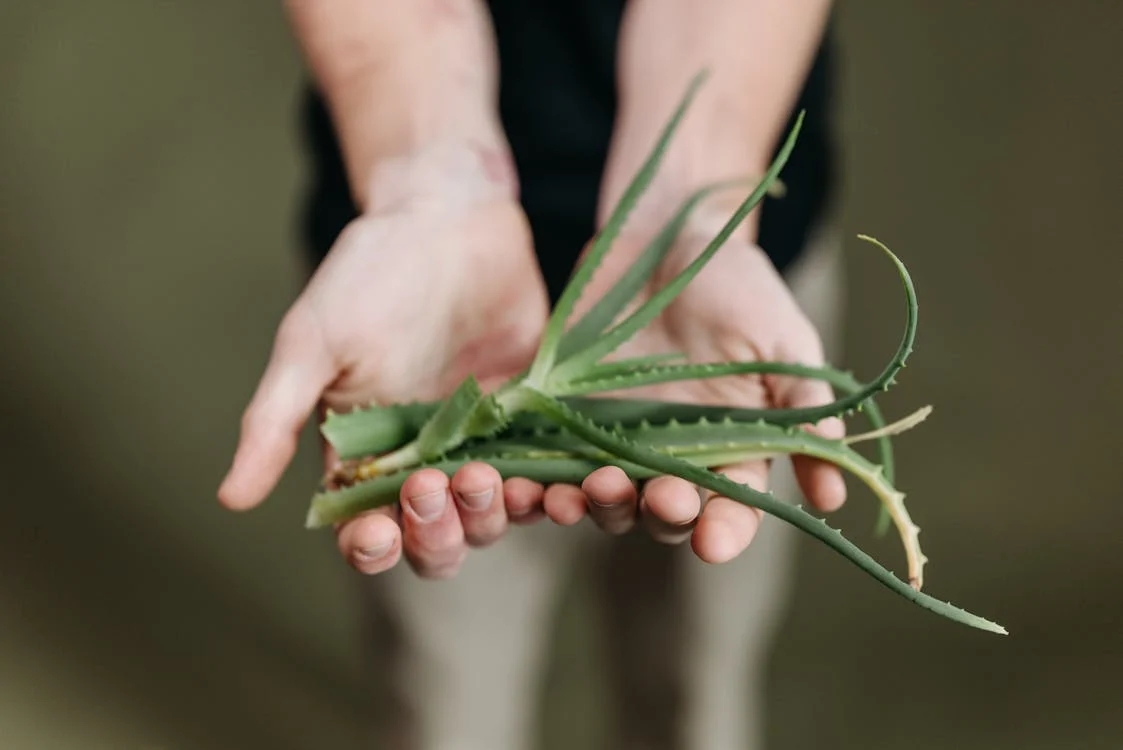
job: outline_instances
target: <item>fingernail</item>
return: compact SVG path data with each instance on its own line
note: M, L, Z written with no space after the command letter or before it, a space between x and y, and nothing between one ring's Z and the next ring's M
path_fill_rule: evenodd
M491 505L494 495L494 489L490 487L482 491L471 493L463 493L459 495L459 499L464 505L470 509L480 511L487 510Z
M365 548L355 550L355 557L362 561L370 562L375 561L385 556L391 549L393 545L392 541Z
M410 498L410 506L416 516L422 521L429 522L440 518L444 513L447 506L448 497L445 490L415 496Z

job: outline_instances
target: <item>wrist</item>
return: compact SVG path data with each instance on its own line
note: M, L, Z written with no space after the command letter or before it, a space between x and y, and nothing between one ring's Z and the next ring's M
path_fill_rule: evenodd
M694 75L706 68L710 73L679 127L650 188L638 208L661 224L692 192L710 184L732 180L757 180L766 172L821 38L830 4L827 0L712 0L702 4L683 0L634 0L627 9L621 31L617 76L619 81L618 112L602 196L600 219L605 218L641 165ZM706 203L732 212L737 204L737 191L726 191Z
M471 164L482 161L480 175L497 172L495 165L505 163L507 150L497 107L498 82L495 43L486 4L479 0L451 0L441 3L401 3L390 0L287 0L287 7L302 50L331 115L354 200L361 211L378 210L384 199L372 197L375 189L396 201L425 187L424 174L438 186L468 183ZM395 188L385 174L408 177L409 186Z
M694 205L681 232L686 234L716 235L763 177L770 163L770 154L763 149L753 150L747 138L720 138L715 131L702 128L687 129L688 122L684 120L657 171L627 222L624 231L653 236L700 190L719 185ZM603 224L643 163L629 152L638 145L653 143L659 134L632 136L635 131L620 129L623 136L616 145L606 167L597 223ZM735 228L734 236L755 242L759 207ZM773 192L780 187L774 184Z
M701 89L679 126L650 185L641 198L629 223L660 227L698 190L721 183L734 183L708 195L692 212L688 226L700 225L717 231L764 175L771 161L774 137L769 125L752 116L744 105L744 94L714 90L712 76ZM599 218L603 222L640 168L651 146L657 139L686 87L685 83L675 91L663 84L635 94L622 103L605 172ZM756 211L738 227L738 234L755 235Z
M505 140L494 138L449 136L379 155L372 164L359 192L366 197L361 204L363 212L369 214L382 214L437 207L458 212L466 207L496 201L518 202L518 180L512 156Z

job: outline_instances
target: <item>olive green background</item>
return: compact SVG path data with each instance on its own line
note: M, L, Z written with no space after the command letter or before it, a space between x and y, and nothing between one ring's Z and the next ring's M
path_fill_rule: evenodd
M352 576L337 558L331 537L302 530L303 510L318 473L312 435L274 499L249 515L224 513L213 496L232 451L238 419L267 355L273 328L299 286L294 224L303 166L294 124L301 65L277 3L36 0L0 6L0 600L0 747L12 750L360 747L365 709ZM1120 2L878 2L840 4L846 231L874 233L899 252L914 273L920 297L919 347L885 406L892 415L933 402L931 421L899 441L900 474L931 558L929 590L1007 624L1007 639L960 628L904 603L810 540L802 543L798 595L771 665L770 731L772 749L1123 748L1123 593L1121 460L1120 233ZM574 585L550 677L543 734L552 748L601 746L600 683L582 588ZM867 376L880 366L900 331L899 293L888 265L867 245L849 243L848 366ZM870 498L860 492L836 520L883 560L897 561L895 543L871 538ZM564 707L588 711L586 720L559 722Z

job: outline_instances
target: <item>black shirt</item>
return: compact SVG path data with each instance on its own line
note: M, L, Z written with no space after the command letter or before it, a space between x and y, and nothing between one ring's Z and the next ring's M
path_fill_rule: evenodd
M594 234L596 201L614 119L616 46L625 0L490 0L500 62L500 114L519 175L521 201L531 224L537 253L552 300L557 299L582 248ZM823 211L833 184L833 147L830 130L831 51L829 37L822 44L783 134L787 134L799 109L807 110L799 140L782 174L787 190L781 199L764 199L758 241L781 272L799 256L809 233ZM315 91L309 91L305 104L304 132L313 165L302 234L314 262L319 263L345 225L356 216L339 148L327 110Z

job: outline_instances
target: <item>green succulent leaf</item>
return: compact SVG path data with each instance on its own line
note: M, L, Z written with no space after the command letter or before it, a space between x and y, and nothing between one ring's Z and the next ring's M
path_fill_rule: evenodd
M557 366L549 376L549 384L560 384L581 377L604 357L619 347L660 314L712 258L749 214L764 197L786 163L794 147L803 121L804 113L800 112L792 129L762 181L741 204L719 232L698 257L665 286L656 292L633 313L585 348L571 355Z
M329 412L319 431L341 459L347 460L380 453L394 449L416 438L419 431L438 409L441 402L416 402L407 404L372 405L345 413Z
M744 180L734 180L714 184L701 188L685 200L678 210L621 277L587 313L564 334L558 348L558 358L562 360L587 347L609 326L642 289L671 249L693 211L701 201L718 190L729 188L742 184Z
M543 383L554 365L565 327L581 295L621 230L627 218L654 177L674 134L708 74L702 70L690 83L685 94L659 138L654 148L624 192L602 229L598 232L584 258L578 266L549 318L537 355L526 378L533 383Z
M993 633L1006 634L1006 629L996 623L923 593L895 576L862 550L843 537L841 533L797 506L788 505L768 493L763 493L708 470L625 439L584 418L557 400L545 394L534 392L529 400L535 409L569 431L583 438L594 445L625 460L659 473L676 476L721 495L754 507L787 522L821 541L892 591L922 607L954 621Z

